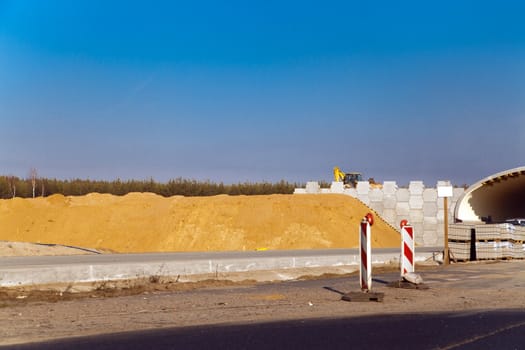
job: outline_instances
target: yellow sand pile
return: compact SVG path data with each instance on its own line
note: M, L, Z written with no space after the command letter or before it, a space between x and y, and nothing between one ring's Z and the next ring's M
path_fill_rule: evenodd
M358 223L371 210L355 199L344 195L291 195L186 197L178 196L167 198L148 193L133 193L123 196L93 193L85 196L65 197L61 195L55 195L45 198L0 200L0 240L62 244L123 252L210 251L273 249L349 248L358 246ZM377 216L372 231L373 247L398 247L400 243L398 233Z

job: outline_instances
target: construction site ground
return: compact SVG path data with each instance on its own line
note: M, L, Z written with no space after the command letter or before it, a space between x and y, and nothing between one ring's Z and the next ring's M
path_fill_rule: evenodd
M335 274L328 270L321 276L308 276L306 270L304 276L293 281L272 283L257 283L248 273L244 281L230 282L227 277L190 283L164 282L159 280L151 280L138 285L107 290L103 288L87 293L74 293L51 291L28 291L9 289L0 291L0 345L41 341L48 339L159 328L222 324L241 324L299 319L349 317L369 315L384 315L404 313L465 312L508 309L523 313L525 323L525 293L521 293L525 285L525 261L487 261L481 262L452 264L448 266L418 266L417 270L429 289L403 289L387 287L387 283L399 280L399 273L395 265L374 269L372 291L384 293L383 302L348 302L340 300L343 293L360 291L358 274Z
M35 342L51 339L195 325L240 324L293 320L415 313L511 309L525 315L525 261L497 261L416 267L429 289L403 289L386 287L388 283L399 280L399 266L374 267L373 292L385 293L383 302L349 302L340 300L343 293L360 291L359 276L354 267L311 267L285 270L292 280L277 282L260 282L269 279L266 273L274 274L280 271L258 271L227 273L198 277L194 280L182 282L153 275L146 278L103 283L88 291L66 286L26 286L0 289L0 345ZM198 252L357 248L359 222L371 210L353 197L341 195L219 196L203 198L172 197L167 198L145 193L132 193L122 197L98 194L76 197L52 196L44 198L0 200L0 257L15 256L164 252ZM399 232L376 215L372 236L372 247L377 248L393 248L401 246Z

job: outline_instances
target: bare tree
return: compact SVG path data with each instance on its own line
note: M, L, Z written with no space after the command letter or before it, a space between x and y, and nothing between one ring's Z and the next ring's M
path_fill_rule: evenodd
M14 176L12 175L8 175L7 178L9 189L12 195L12 198L15 198L16 196L16 180Z
M32 198L35 198L35 192L36 188L37 176L38 176L37 171L35 168L31 168L30 171L30 176L32 187Z

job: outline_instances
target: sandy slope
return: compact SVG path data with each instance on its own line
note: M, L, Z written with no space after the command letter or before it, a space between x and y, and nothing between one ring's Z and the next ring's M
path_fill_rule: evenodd
M271 249L347 248L358 246L358 223L370 209L355 199L345 195L282 195L254 196L174 197L166 198L149 193L133 193L123 196L93 193L85 196L65 197L61 195L55 195L45 198L0 200L0 240L10 241L51 243L125 252L204 251ZM399 247L399 234L377 216L372 237L373 247Z

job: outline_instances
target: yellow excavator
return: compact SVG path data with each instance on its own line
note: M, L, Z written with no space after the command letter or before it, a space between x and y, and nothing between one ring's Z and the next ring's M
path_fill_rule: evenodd
M356 187L358 181L362 181L362 174L358 172L352 172L346 173L342 171L337 166L333 168L334 177L334 181L340 182L344 182L343 183L345 187L354 188Z
M334 177L334 181L343 182L345 188L355 188L358 181L363 181L361 173L357 172L352 172L346 173L340 170L340 168L336 166L333 170ZM373 178L369 178L368 182L370 183L371 188L382 188L382 184L376 183Z

